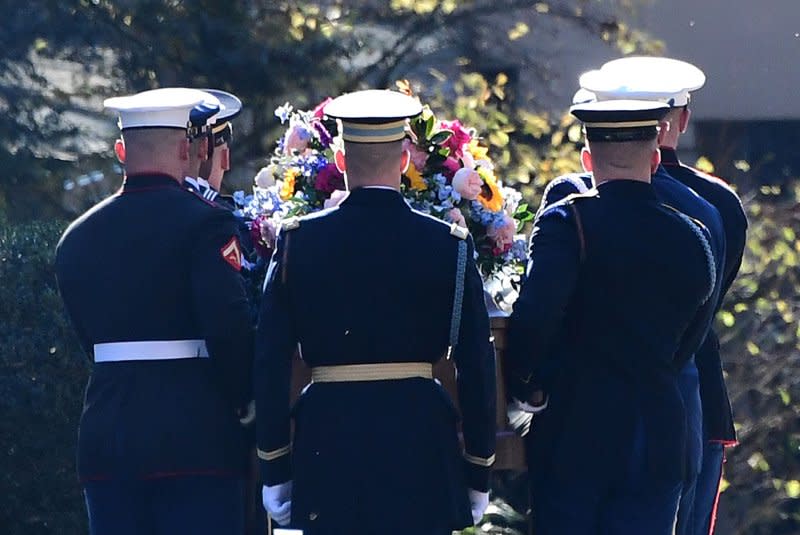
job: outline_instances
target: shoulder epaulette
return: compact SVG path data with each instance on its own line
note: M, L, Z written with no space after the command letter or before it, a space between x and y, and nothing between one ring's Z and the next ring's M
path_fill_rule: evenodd
M221 208L211 200L207 198L199 191L192 187L182 187L183 191L187 192L195 198L198 199L207 205L217 208Z
M461 240L467 239L469 232L467 228L459 226L457 223L451 223L450 228L450 234Z
M595 188L590 188L579 193L575 193L570 195L565 198L567 199L577 199L590 198L595 197L600 192Z
M297 216L284 219L281 223L281 231L287 231L297 229L300 225L300 220Z
M687 220L696 225L702 229L709 232L705 224L701 221L696 218L689 216L683 212L676 208L666 203L661 203L661 205L679 216L682 219Z

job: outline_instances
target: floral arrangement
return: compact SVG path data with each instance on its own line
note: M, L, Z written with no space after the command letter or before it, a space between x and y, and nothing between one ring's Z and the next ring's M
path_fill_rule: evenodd
M494 173L494 167L474 130L465 127L458 121L439 121L426 105L422 115L411 121L409 134L403 143L411 155L409 167L402 178L401 192L413 209L468 228L476 245L476 260L490 294L503 307L513 302L526 255L526 240L518 231L534 217L517 191L501 185ZM287 128L267 166L256 175L252 195L238 192L233 196L239 208L237 213L248 221L253 243L261 258L266 260L274 247L276 232L283 218L311 213L337 204L346 195L344 178L333 162L333 155L339 142L332 134L337 126L322 114L327 100L311 111L297 110L287 103L276 110L275 114Z

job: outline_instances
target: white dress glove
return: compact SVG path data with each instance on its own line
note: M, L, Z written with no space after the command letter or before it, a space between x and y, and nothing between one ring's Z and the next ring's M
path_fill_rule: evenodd
M534 415L539 413L546 409L549 403L549 398L545 398L543 403L535 406L525 402L520 401L515 398L507 405L506 412L508 420L511 427L518 435L523 437L527 435L530 429L531 423Z
M474 526L480 522L489 503L489 496L488 492L483 492L471 489L468 492Z
M292 482L287 482L272 486L262 486L262 500L264 508L269 514L271 518L281 525L288 525L291 519L291 504Z

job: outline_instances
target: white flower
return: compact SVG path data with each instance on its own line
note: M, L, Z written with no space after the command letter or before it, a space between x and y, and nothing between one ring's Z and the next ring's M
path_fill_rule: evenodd
M268 188L275 185L275 176L277 169L277 165L271 164L267 166L262 168L254 177L254 181L257 186L261 188Z

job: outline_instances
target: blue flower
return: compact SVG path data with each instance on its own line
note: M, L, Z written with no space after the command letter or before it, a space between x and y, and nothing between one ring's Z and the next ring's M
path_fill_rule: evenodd
M274 113L275 116L280 119L282 125L288 120L293 108L287 101L285 104L277 108Z
M243 191L239 190L235 191L233 195L233 199L237 206L243 206L247 204L245 198L245 194Z
M527 260L527 245L525 239L515 239L509 252L514 260L523 261Z

